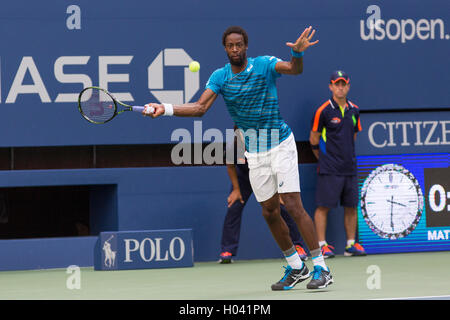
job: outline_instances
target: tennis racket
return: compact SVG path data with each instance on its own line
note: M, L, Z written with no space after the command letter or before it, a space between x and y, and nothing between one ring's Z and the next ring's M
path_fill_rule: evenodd
M143 106L134 106L128 105L114 98L113 95L106 90L99 87L93 87L87 87L80 92L78 99L78 107L81 114L87 121L96 124L103 124L109 122L116 116L126 111L133 111L142 113L145 107ZM150 111L154 113L154 110Z

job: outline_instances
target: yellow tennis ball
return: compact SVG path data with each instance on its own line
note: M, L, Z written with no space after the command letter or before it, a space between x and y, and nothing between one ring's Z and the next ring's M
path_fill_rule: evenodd
M196 61L191 61L193 62L190 62L189 66L189 70L192 72L198 72L200 68L200 64Z

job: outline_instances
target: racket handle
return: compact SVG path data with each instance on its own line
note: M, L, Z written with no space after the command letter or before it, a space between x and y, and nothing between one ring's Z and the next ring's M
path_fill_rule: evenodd
M132 106L132 111L137 112L138 112L142 113L144 111L145 107L143 106ZM153 107L150 108L151 113L155 113L153 112L155 111Z

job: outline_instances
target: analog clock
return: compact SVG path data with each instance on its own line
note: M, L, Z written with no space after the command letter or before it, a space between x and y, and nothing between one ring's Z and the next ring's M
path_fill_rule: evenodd
M420 186L417 180L410 171L398 164L385 164L374 169L366 179L361 190L361 212L366 222L372 231L382 238L387 238L392 240L404 237L411 233L417 225L422 215L424 204L423 194Z

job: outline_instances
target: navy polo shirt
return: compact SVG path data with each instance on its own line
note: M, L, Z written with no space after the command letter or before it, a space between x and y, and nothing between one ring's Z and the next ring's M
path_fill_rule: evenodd
M353 103L347 100L343 113L337 102L331 98L319 107L316 111L312 120L312 131L321 133L319 144L319 149L318 172L322 174L347 175L357 175L354 134L362 130L360 122L359 111L358 107Z

